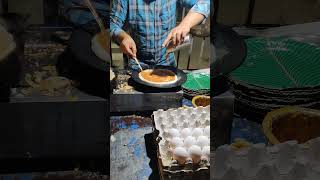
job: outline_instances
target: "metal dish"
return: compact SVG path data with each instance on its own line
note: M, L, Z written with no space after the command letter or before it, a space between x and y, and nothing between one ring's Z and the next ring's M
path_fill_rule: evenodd
M181 70L174 67L168 66L162 66L158 65L160 66L155 66L154 69L165 69L170 70L176 74L178 80L174 83L170 84L157 84L149 83L140 79L139 76L139 72L141 71L134 71L131 76L132 76L133 80L138 83L146 86L158 88L173 88L181 86L187 79L187 77L185 73Z

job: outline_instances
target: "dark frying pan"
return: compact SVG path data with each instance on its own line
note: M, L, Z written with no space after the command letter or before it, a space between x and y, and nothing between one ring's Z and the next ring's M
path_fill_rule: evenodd
M210 66L211 72L210 70L211 76L210 74L211 80L211 96L215 96L221 94L229 89L229 85L227 79L229 74L237 68L244 62L246 55L246 51L247 51L245 43L243 39L230 27L218 24L212 24L211 29L212 30L211 37L211 41L213 43L215 50L214 57L211 57L212 61Z
M134 81L145 86L153 87L158 88L162 88L166 89L179 87L180 86L186 81L187 77L185 73L181 70L174 67L169 66L165 66L157 65L159 66L155 66L154 69L165 69L170 70L176 74L178 79L175 83L169 84L155 84L149 83L144 81L139 78L139 72L141 71L133 71L131 75Z
M233 71L237 68L244 62L246 55L246 45L243 39L230 27L222 25L217 24L213 27L212 39L215 49L216 58L211 62L211 75L214 79L219 76L227 75Z

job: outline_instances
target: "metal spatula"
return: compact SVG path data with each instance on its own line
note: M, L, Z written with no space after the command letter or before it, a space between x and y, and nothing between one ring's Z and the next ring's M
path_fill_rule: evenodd
M142 72L143 70L137 58L135 57L132 58L135 60L139 67Z

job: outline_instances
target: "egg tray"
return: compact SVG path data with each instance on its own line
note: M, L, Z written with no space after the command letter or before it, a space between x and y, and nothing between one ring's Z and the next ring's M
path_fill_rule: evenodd
M210 176L210 166L206 166L202 167L198 166L195 166L191 164L187 164L187 165L183 167L178 165L172 166L171 167L163 165L160 156L161 156L159 152L159 146L157 146L158 167L161 180L195 180L193 179L202 180L209 180Z
M157 148L157 152L158 166L161 178L162 179L177 179L181 180L186 179L208 179L210 176L209 172L210 168L210 160L208 161L203 161L203 160L198 164L194 164L191 162L187 162L187 163L183 165L179 165L178 163L171 163L175 160L168 162L168 160L164 160L161 155L161 150L160 145L161 141L165 139L162 135L162 130L159 126L159 124L157 121L160 113L156 114L158 113L156 112L181 111L189 112L184 115L189 115L193 112L206 109L206 110L210 110L210 106L205 107L207 108L202 107L194 108L186 107L175 109L170 109L166 111L161 110L155 111L153 115L152 116L154 128L154 139L156 143ZM207 115L209 119L209 114L207 114ZM209 124L210 126L210 122L208 122Z
M214 153L215 155L215 162L220 162L212 165L214 174L211 174L211 180L223 180L227 179L238 180L309 180L317 180L320 176L320 157L318 152L320 147L320 137L317 138L312 139L303 144L298 144L297 141L288 141L272 146L265 146L265 144L255 144L244 147L237 147L230 145L225 145L218 147Z

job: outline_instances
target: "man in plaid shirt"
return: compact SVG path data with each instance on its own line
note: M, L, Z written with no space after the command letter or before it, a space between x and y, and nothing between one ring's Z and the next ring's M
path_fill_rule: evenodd
M162 65L175 66L174 54L172 52L166 59L166 47L171 43L176 46L183 42L185 37L193 26L200 24L204 19L208 17L210 10L210 0L113 0L110 15L110 32L113 39L119 44L121 51L129 57L129 67L133 69L138 69L138 66L132 58L135 57L139 60L141 65L144 69L149 68L155 65ZM177 3L180 3L186 7L191 9L178 26L176 26L176 10ZM130 30L127 33L124 29Z
M91 12L87 9L87 7L83 1L84 0L59 0L59 4L60 14L66 17L71 22L77 25L83 25L91 21L95 21L95 19ZM108 19L109 19L109 12L110 2L105 0L90 0L103 20ZM74 8L74 9L70 11L65 11L70 8ZM85 9L80 9L75 7L82 7Z

